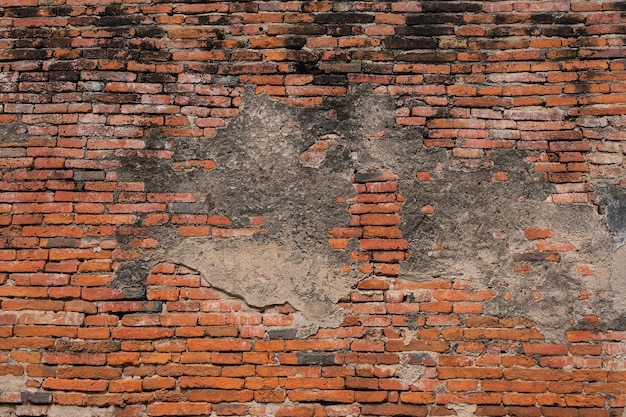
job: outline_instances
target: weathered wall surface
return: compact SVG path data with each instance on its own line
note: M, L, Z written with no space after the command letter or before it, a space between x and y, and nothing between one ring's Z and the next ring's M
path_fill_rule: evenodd
M76 416L129 417L179 415L314 416L541 416L622 417L626 403L626 180L624 160L626 133L626 1L216 1L2 0L0 12L0 416Z

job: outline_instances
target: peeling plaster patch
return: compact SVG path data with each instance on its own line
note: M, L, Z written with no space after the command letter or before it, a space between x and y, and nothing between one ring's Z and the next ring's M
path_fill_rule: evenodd
M406 357L404 357L401 362L401 366L402 365L397 374L398 379L403 382L409 385L412 385L416 383L423 377L426 367L418 365L409 364Z
M395 107L393 101L358 91L351 97L332 100L319 108L294 108L262 96L247 96L241 114L231 120L227 129L220 129L215 139L159 139L154 131L147 146L162 147L169 143L175 151L174 162L188 160L213 160L215 169L175 171L172 162L143 158L124 158L119 173L121 180L144 181L148 192L188 192L194 194L195 202L170 204L170 211L225 216L231 224L223 227L247 227L251 218L264 216L263 233L256 233L247 238L181 237L172 225L151 227L151 235L161 244L141 259L121 266L113 285L118 288L134 287L141 283L151 266L163 261L186 265L201 272L203 278L213 286L245 300L249 305L261 307L288 302L301 313L298 324L298 337L314 333L319 326L338 326L344 314L336 304L360 278L356 273L341 273L343 267L350 262L350 247L344 251L332 250L328 243L330 227L348 227L351 217L345 204L337 200L353 197L355 192L351 177L356 172L398 164L396 155L406 152L416 153L421 145L420 139L401 129L395 132L393 141L368 135L394 125ZM378 117L365 116L366 109L375 109ZM314 158L302 157L312 151L321 153ZM124 236L117 236L122 244L129 244ZM326 117L330 110L334 110L335 118Z
M195 242L183 242L177 247L171 248L168 255L185 265L199 271L204 279L214 287L231 294L245 294L245 300L250 306L261 307L282 304L288 302L305 316L297 315L298 336L302 337L314 333L319 326L328 327L337 327L343 319L342 310L336 306L341 294L345 294L357 281L356 275L342 275L327 266L333 264L329 258L322 255L294 250L282 245L261 243L257 240L242 241L232 240L219 241L200 240Z
M8 375L0 376L0 393L20 392L25 390L26 383L30 378L24 376Z
M87 416L92 417L110 417L114 416L114 412L113 407L105 408L99 408L93 407L89 408L81 407L61 406L53 405L49 407L47 417L83 417Z
M449 404L445 407L452 410L456 412L457 417L475 417L476 415L475 413L477 408L477 404Z
M259 307L288 302L301 313L299 336L312 333L320 325L332 326L340 323L342 313L335 305L362 276L340 273L358 244L354 238L346 250L330 250L327 231L333 227L346 227L351 223L346 205L336 201L356 195L350 178L356 173L381 168L398 174L398 192L404 196L401 224L403 235L409 242L409 258L400 264L400 278L419 281L440 277L467 280L472 286L495 289L499 294L485 305L487 314L523 316L534 320L549 340L561 339L571 317L593 314L617 320L614 301L606 293L610 278L612 235L591 204L570 205L545 203L553 186L541 180L524 159L533 153L515 150L492 150L478 163L459 158L445 149L424 148L422 128L396 126L396 104L390 96L376 95L362 86L344 97L329 98L319 107L298 108L247 92L239 115L230 120L227 128L219 129L215 138L166 138L154 129L146 147L173 149L174 161L134 157L122 158L118 173L121 181L144 181L147 192L189 192L196 202L168 204L168 212L226 216L232 224L228 227L249 227L249 219L263 215L263 233L255 233L246 238L181 237L174 225L150 226L150 235L160 243L157 248L144 252L142 258L122 267L113 285L119 288L140 286L150 267L164 260L197 269L210 284ZM515 255L539 251L522 233L530 227L548 227L577 249L560 255L557 263L547 256L532 264L527 275L518 275L514 269L528 257ZM172 165L189 160L215 161L213 169L175 170ZM585 278L576 269L580 263L591 266L595 273L593 281ZM584 303L574 303L583 289L599 295ZM610 217L609 227L625 227L617 217ZM506 172L506 181L494 181L495 173ZM117 236L122 246L131 247L127 236ZM421 211L426 204L436 208L431 214ZM312 158L302 156L312 151L321 153ZM505 301L505 293L514 295Z

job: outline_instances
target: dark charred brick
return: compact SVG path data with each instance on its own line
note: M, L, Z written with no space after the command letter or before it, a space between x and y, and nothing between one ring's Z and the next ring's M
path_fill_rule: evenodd
M556 261L560 259L560 255L555 252L526 252L522 253L518 253L513 255L513 260L516 262L535 262Z
M72 6L56 6L52 7L21 7L7 8L5 14L6 17L22 18L33 17L51 17L68 16L72 14L73 10Z
M153 51L158 50L154 41L152 40L142 40L134 39L129 43L128 48L131 49L139 49L143 51Z
M48 73L40 72L30 72L28 73L24 73L20 74L19 79L20 82L36 82L47 81L48 79Z
M373 23L375 19L374 15L367 14L351 13L323 13L315 16L314 20L316 23L327 24L360 24Z
M333 62L343 62L350 61L350 52L348 51L342 51L344 52L339 52L333 53L333 55L329 58L325 59L325 61Z
M47 69L50 71L66 71L87 70L91 70L96 68L96 64L94 61L80 60L73 60L71 61L61 61L53 62L49 63Z
M547 13L544 13L540 14L533 14L529 17L532 23L541 24L550 24L554 23L556 17L552 14Z
M48 73L49 75L49 79L52 81L78 81L80 78L80 72L76 71L53 71Z
M171 61L171 57L172 55L170 52L166 51L155 51L153 52L142 52L140 55L142 61L155 61L164 62Z
M424 74L424 83L431 84L445 84L447 85L454 84L455 78L452 76L441 74ZM454 117L449 114L450 109L445 107L441 108L436 108L437 113L437 117ZM443 112L448 112L445 116L439 115Z
M103 102L114 103L123 103L121 104L137 103L141 102L141 96L137 94L125 94L103 93L98 93L93 96L98 100Z
M318 54L314 52L302 51L296 51L292 50L285 53L285 56L287 60L295 61L300 62L318 62L319 58Z
M520 23L524 23L527 17L521 17L517 14L512 14L505 13L501 14L496 14L494 17L494 24L499 25L515 24Z
M138 25L141 21L142 16L134 15L123 15L119 16L101 16L98 21L97 25L101 27L106 27L129 26L133 26Z
M306 44L306 38L302 37L286 37L284 41L284 47L288 49L302 49Z
M366 73L375 74L393 74L393 65L384 63L362 63L362 72Z
M70 6L55 6L50 8L52 16L69 16L74 12L74 8Z
M364 183L370 182L389 181L389 173L382 171L373 171L369 172L358 172L354 174L354 183Z
M61 352L116 352L120 350L121 346L121 342L109 340L96 341L72 340L56 339L54 346L54 350Z
M323 353L301 352L296 352L297 360L297 365L323 365L330 366L335 365L335 353Z
M383 40L383 46L388 49L414 50L415 49L438 49L438 44L436 39L423 37L419 38L399 38L388 38Z
M563 15L556 15L555 18L555 23L561 25L565 25L580 24L585 22L586 18L584 15L578 14L565 14Z
M323 2L321 8L320 5L321 2L315 1L306 1L308 2L303 2L302 6L302 10L307 13L319 12L324 11L330 10L333 6L330 4L324 5Z
M573 27L569 26L561 25L554 25L552 26L547 26L542 29L542 34L547 37L567 37L574 36L575 32Z
M408 15L406 18L406 24L411 26L426 25L439 25L446 24L461 25L465 24L463 17L463 15L459 14L431 13L433 14L418 14Z
M329 25L326 33L331 36L339 37L344 36L349 36L354 35L356 36L361 35L365 32L362 26L354 25Z
M51 37L54 33L52 29L44 28L15 28L10 31L9 36L11 38L17 39L30 38L44 38Z
M275 29L276 34L297 35L321 35L327 33L327 28L322 25L285 25Z
M321 74L323 71L319 68L317 63L307 62L297 62L295 63L294 64L294 72L304 74Z
M199 16L195 18L199 25L224 25L224 26L240 24L242 23L242 19L238 16L218 15L219 16L212 15L208 16Z
M192 73L211 74L217 74L218 68L219 70L219 65L215 64L208 64L201 62L197 62L199 63L195 63L187 65L187 70Z
M571 59L576 58L576 57L578 53L576 50L566 49L562 49L564 50L552 50L547 54L546 55L548 60L554 60Z
M4 61L19 60L31 60L35 61L38 60L43 60L47 58L51 55L50 51L45 50L29 49L13 49L15 50L5 51L0 59Z
M456 12L470 12L468 13L481 12L482 10L482 6L480 2L461 2L439 1L426 1L421 3L423 12L429 13Z
M165 36L166 31L160 27L156 26L140 26L136 28L136 38L159 38Z
M269 339L274 340L286 340L295 339L297 335L297 328L289 328L287 329L269 330L266 332Z
M234 2L230 4L229 12L234 13L254 13L258 12L259 9L258 4L250 2L246 2L236 3Z
M5 13L5 17L23 18L30 17L42 16L39 14L41 9L37 7L16 7L14 8L8 8Z
M626 2L624 1L616 1L618 2L610 3L603 6L605 7L609 7L613 10L615 10L626 11Z
M51 248L76 248L80 247L80 239L61 237L55 237L47 239L47 243L44 247Z
M48 392L38 391L34 392L24 391L21 394L21 400L23 403L42 404L51 404L52 400L52 393Z
M83 57L87 59L130 59L130 52L124 49L102 48L92 48L83 50Z
M14 47L20 49L34 48L39 49L43 48L44 44L44 40L42 39L18 39L14 41Z
M78 170L74 170L74 181L101 181L105 179L105 171L94 171Z
M347 76L343 75L327 74L329 75L316 75L313 80L313 84L320 85L347 85Z
M96 16L78 16L74 17L70 17L67 22L71 25L76 26L89 26L96 25L97 22L99 18Z
M408 357L408 363L412 365L435 366L437 362L430 354L421 352L419 353L410 353Z
M451 62L456 60L456 53L442 52L412 52L410 53L403 54L396 58L400 61L409 62Z
M433 36L450 35L454 34L454 27L447 26L418 25L420 26L399 26L395 28L396 35L401 36Z
M500 38L518 36L535 36L540 34L540 30L539 27L533 26L506 26L501 27L496 27L487 29L486 36L490 38Z
M122 15L126 13L126 12L123 7L119 4L110 4L105 7L104 6L104 10L99 9L99 15L102 16L113 16Z
M394 56L393 51L354 51L352 54L352 58L357 60L374 61L392 61Z
M138 82L157 83L176 83L176 78L174 75L165 73L143 73L138 75Z
M501 49L517 49L526 48L530 46L530 40L524 40L517 43L507 40L481 40L474 43L476 49L498 50Z
M59 37L53 37L55 38L45 39L43 41L43 46L47 48L67 48L71 47L71 42L73 41L69 38Z

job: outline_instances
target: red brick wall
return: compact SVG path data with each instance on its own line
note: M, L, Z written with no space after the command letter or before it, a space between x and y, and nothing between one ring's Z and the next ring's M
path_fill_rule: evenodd
M246 89L295 106L320 107L330 98L347 96L359 85L396 102L396 128L413 129L425 149L444 149L456 168L481 167L495 151L524 151L537 181L552 184L548 204L594 204L598 181L625 186L622 143L626 138L626 1L498 1L212 1L2 0L0 6L0 412L21 415L114 415L120 417L177 415L374 416L621 416L626 403L626 331L618 326L604 327L592 310L582 318L589 326L564 329L566 339L550 342L529 317L488 314L489 306L510 301L511 294L447 276L417 282L398 276L400 265L410 253L400 222L404 198L392 171L354 178L355 194L344 203L352 223L328 229L328 245L354 264L363 279L336 304L346 314L340 327L322 328L308 338L297 337L296 311L288 304L257 308L206 283L197 271L166 261L151 268L141 298L110 285L122 264L144 257L161 244L149 227L169 225L182 237L253 238L265 232L265 218L253 216L249 225L236 225L221 213L175 213L171 203L194 203L194 192L154 192L141 181L124 181L117 175L122 157L170 162L173 171L214 169L221 162L208 159L173 159L174 149L148 149L145 142L156 129L163 137L213 140L241 113ZM545 243L554 233L548 228L527 228L528 252L518 255L515 272L523 278L534 261L556 262L573 247L558 239ZM333 144L324 137L300 156L303 164L316 164ZM435 174L415 167L415 179L428 183ZM508 181L507 171L495 170L494 181ZM593 272L581 264L579 274L593 278ZM433 214L433 206L423 205L423 215ZM581 290L580 302L592 295Z

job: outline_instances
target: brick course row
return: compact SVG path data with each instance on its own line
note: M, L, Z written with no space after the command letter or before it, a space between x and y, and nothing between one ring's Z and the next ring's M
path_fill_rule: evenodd
M476 404L476 416L518 415L619 415L624 404L624 371L621 356L626 334L620 331L569 330L566 343L547 343L532 321L521 317L501 318L485 315L482 307L497 294L489 290L470 290L466 281L438 280L420 283L391 278L368 278L339 305L348 312L340 328L321 329L308 339L295 339L294 310L287 305L258 310L201 283L199 275L184 267L166 263L155 266L147 282L147 302L119 300L115 294L103 294L96 299L54 301L46 290L38 294L17 291L35 288L17 284L13 293L5 292L0 319L3 336L1 374L27 378L28 391L1 393L2 402L114 407L118 416L203 415L213 411L219 415L264 415L271 406L277 415L454 415L449 404Z

